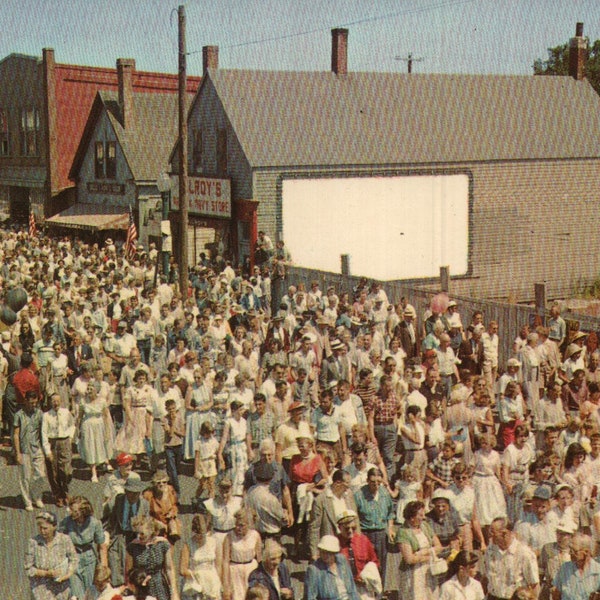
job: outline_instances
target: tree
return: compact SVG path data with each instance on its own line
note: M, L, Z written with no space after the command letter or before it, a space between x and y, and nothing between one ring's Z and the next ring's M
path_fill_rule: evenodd
M552 48L548 48L548 60L536 59L533 66L535 75L568 75L569 57L569 44L564 44ZM600 40L596 40L590 47L588 40L588 50L585 68L585 75L588 80L597 93L600 94Z

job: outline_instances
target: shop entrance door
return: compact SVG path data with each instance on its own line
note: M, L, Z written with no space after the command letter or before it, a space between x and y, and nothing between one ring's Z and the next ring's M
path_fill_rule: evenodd
M251 269L254 265L254 250L257 238L257 212L258 202L250 200L238 200L234 203L237 226L237 250L238 264L242 266L249 265Z

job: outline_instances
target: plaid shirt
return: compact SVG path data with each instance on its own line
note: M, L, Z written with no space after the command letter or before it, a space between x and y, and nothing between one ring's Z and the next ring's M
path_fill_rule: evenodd
M381 425L393 423L394 420L397 415L398 405L395 394L390 393L386 399L384 399L377 394L373 400L372 407L374 415L374 425Z
M247 421L248 430L252 440L252 446L258 446L265 439L273 439L275 427L275 417L272 411L266 409L262 416L256 412L248 414Z
M443 458L441 453L437 458L432 461L430 465L430 469L434 475L446 483L451 484L453 479L452 476L452 470L455 465L460 463L460 460L454 456L447 460Z

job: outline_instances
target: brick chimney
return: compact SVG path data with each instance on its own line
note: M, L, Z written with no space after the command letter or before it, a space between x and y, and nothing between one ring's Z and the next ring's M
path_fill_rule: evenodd
M332 30L332 64L331 71L337 75L346 75L348 71L347 62L348 36L348 29L337 28Z
M578 81L583 79L585 75L585 65L587 53L587 40L583 36L583 23L579 22L576 25L576 32L575 37L571 38L569 44L569 75Z
M121 109L122 119L122 126L126 129L132 124L134 117L133 88L133 74L135 71L135 59L118 58L116 63L118 80L118 101Z
M219 46L203 46L202 50L203 62L203 76L208 69L218 69L218 62Z

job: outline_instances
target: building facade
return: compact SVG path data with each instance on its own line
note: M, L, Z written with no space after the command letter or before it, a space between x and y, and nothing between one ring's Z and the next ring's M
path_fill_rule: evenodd
M240 261L254 240L246 240L235 207L246 208L244 218L275 240L283 238L297 264L314 268L328 251L339 265L339 251L351 254L351 264L384 264L392 275L378 279L413 279L425 282L444 265L450 265L454 293L497 298L532 298L534 283L545 281L550 294L597 277L600 237L595 230L595 208L600 192L600 99L583 76L585 45L580 43L578 28L570 77L467 75L427 75L349 72L346 64L348 30L332 31L332 72L275 72L224 70L208 63L205 77L189 112L189 175L229 177L234 218L229 222L230 254ZM375 276L373 272L353 270L353 274Z
M101 90L118 91L117 69L91 67L56 63L53 49L43 49L42 58L12 54L0 61L0 214L19 220L26 219L31 207L40 222L75 203L75 184L68 176L97 92ZM178 85L176 75L136 71L134 61L123 59L130 64L133 91L143 93L176 94ZM188 92L196 92L201 79L191 76L188 80Z

